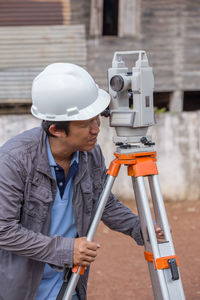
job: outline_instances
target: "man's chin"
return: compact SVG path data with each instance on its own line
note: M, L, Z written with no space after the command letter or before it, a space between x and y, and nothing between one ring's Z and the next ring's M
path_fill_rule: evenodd
M92 143L92 144L87 146L86 148L85 146L85 151L89 151L93 149L95 147L96 143Z

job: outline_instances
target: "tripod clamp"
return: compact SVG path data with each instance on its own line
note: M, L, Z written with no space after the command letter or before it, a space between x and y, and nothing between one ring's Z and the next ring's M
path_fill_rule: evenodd
M161 270L170 268L171 270L172 280L177 280L179 279L179 275L178 270L179 263L178 259L176 255L166 256L167 257L162 257L155 259L154 260L153 253L148 252L144 251L144 256L146 261L154 264L154 269L157 270Z

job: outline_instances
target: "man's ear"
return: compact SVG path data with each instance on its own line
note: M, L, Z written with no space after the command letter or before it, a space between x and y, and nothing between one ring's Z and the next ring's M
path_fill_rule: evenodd
M50 125L49 130L50 133L56 137L60 137L63 136L64 132L63 130L57 129L55 124L51 124L53 125Z

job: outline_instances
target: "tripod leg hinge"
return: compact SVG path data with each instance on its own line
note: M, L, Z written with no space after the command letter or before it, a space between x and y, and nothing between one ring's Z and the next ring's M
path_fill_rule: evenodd
M79 266L73 266L72 271L73 273L77 273L79 269ZM84 274L85 268L86 267L80 267L80 269L79 274L82 275Z
M147 252L145 250L144 255L144 256L147 262L151 262L154 264L154 268L160 270L170 268L171 270L172 276L172 280L176 280L179 279L179 275L177 266L179 266L179 262L177 256L175 255L163 257L158 258L154 260L153 253Z
M118 159L114 159L110 164L110 166L107 172L107 174L113 176L113 177L117 177L120 169L121 165Z
M128 175L130 176L137 177L142 176L157 175L158 173L157 167L153 157L149 156L145 156L143 157L136 157L135 162L135 164L129 165L128 171Z

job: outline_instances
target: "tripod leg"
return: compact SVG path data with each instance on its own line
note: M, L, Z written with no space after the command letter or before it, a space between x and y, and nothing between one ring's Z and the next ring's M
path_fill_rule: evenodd
M175 251L173 243L167 216L161 191L159 181L158 175L150 175L149 178L150 191L151 191L153 205L156 219L158 219L161 225L165 235L165 241L164 243L160 243L158 244L160 253L160 256L175 255ZM163 271L165 278L166 284L167 284L170 296L170 299L185 299L184 293L180 276L179 271L178 273L178 267L176 267L177 271L175 270L177 273L178 280L172 281L173 275L173 271L171 275L170 273L170 269L164 269ZM157 217L156 215L157 213L158 215Z
M155 209L154 213L157 219L162 225L165 236L165 242L158 242L155 232L152 217L152 216L144 183L144 178L142 177L133 178L133 184L136 200L139 215L141 219L142 230L144 238L145 251L153 253L152 260L148 260L148 264L155 300L184 300L185 298L181 281L178 270L176 258L170 258L175 256L174 248L169 227L166 213L164 205L157 175L151 175L149 178L150 187L154 209ZM159 265L160 261L162 265Z
M135 194L137 207L141 222L143 236L144 238L145 250L149 252L151 248L155 259L160 257L159 250L157 243L157 240L154 228L154 226L150 209L147 195L144 182L144 178L141 176L136 178L132 177L134 190ZM165 281L164 275L162 271L163 270L159 270L155 273L152 262L150 265L149 263L149 270L153 288L154 295L154 299L159 300L170 300L168 290Z
M108 175L105 185L100 197L96 212L93 219L87 234L87 241L93 241L94 236L96 232L97 228L102 216L105 207L111 191L115 178L114 176ZM80 276L80 274L82 267L78 266L80 267L77 267L77 272L72 274L63 297L63 300L71 300L76 287Z
M172 239L169 226L165 208L163 199L161 191L159 182L158 175L152 175L148 177L150 188L152 199L155 215L156 221L162 228L164 232L166 240L172 242ZM172 243L171 242L172 246L171 250L174 254L175 251Z

